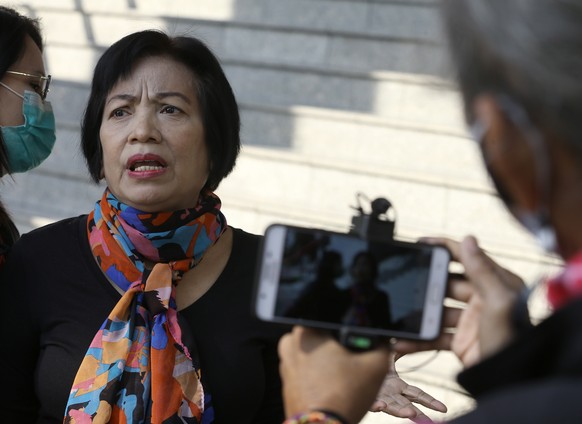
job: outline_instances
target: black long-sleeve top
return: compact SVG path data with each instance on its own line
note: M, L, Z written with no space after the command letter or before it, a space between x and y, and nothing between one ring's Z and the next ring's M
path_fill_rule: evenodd
M54 223L26 234L14 245L0 276L2 291L0 298L0 363L3 369L1 375L6 394L0 398L0 416L2 422L34 423L61 423L71 386L78 368L94 335L121 296L102 273L91 252L86 233L86 214ZM179 313L188 323L199 354L204 390L212 396L216 424L279 423L284 419L276 347L281 331L257 320L251 313L251 301L259 237L233 228L233 246L229 261L215 284L196 302Z

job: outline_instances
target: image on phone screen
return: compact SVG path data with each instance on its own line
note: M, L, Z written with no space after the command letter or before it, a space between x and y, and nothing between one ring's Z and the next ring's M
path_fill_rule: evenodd
M270 263L269 274L262 274L260 285L267 286L263 292L264 307L258 306L259 315L275 321L310 323L326 328L352 327L388 335L401 335L416 338L433 338L438 334L448 267L448 252L443 248L423 244L399 242L394 240L376 241L365 240L354 235L291 226L276 226L267 230L263 263Z

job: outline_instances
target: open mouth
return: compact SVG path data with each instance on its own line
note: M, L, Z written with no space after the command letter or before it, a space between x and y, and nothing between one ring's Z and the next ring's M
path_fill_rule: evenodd
M137 161L131 164L129 168L132 171L139 172L162 170L165 166L158 161L150 160L144 160L142 161Z

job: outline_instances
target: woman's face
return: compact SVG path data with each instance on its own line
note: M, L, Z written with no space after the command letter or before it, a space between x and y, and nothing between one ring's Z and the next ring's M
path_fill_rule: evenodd
M0 85L0 117L0 126L18 126L24 124L23 107L23 100L5 87ZM39 48L29 36L26 36L23 54L8 70L42 76L46 75L42 54ZM1 82L9 87L17 93L23 95L25 90L32 91L38 91L37 80L26 76L16 75L6 73L2 78Z
M140 210L150 212L169 211L192 207L196 205L199 194L207 179L209 171L209 162L203 126L196 94L195 76L185 65L165 57L152 57L141 60L129 76L115 85L106 98L100 131L100 136L103 153L103 173L109 189L120 201Z

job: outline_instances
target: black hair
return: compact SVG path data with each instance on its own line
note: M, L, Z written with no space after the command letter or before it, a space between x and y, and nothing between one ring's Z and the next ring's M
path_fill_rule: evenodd
M507 95L522 106L537 126L562 138L582 160L582 127L579 120L582 115L582 24L582 2L573 0L445 0L443 4L444 22L456 76L465 106L465 114L469 123L474 118L472 108L473 102L480 94Z
M43 41L41 33L39 21L36 19L30 18L19 13L15 10L4 6L0 6L0 80L3 78L7 70L24 55L26 37L29 36L43 53ZM0 131L0 166L2 169L2 175L10 172L5 144Z
M208 179L203 189L215 190L219 184L233 169L240 150L240 120L238 106L232 89L217 58L205 43L194 37L180 36L172 37L161 31L155 30L145 30L128 35L118 41L106 50L99 60L95 69L89 98L82 123L82 148L91 176L95 182L100 182L103 158L99 134L105 102L108 94L117 82L129 76L140 59L151 57L167 57L183 64L192 71L195 79L196 93L200 108L204 130L206 146L209 154L210 170Z

